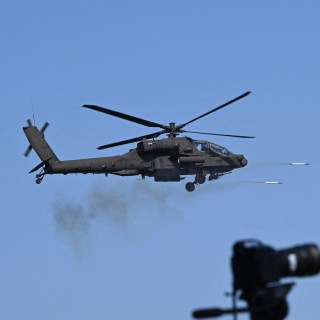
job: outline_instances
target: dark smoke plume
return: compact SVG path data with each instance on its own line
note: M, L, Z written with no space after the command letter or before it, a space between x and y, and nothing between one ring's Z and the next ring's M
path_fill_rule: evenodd
M92 186L89 191L78 200L58 197L60 198L54 201L52 205L53 217L58 233L62 235L78 254L89 244L92 238L90 233L95 224L105 224L108 228L112 227L122 231L127 231L128 228L133 227L133 221L137 226L141 220L146 221L163 219L171 221L180 215L184 208L190 204L198 204L199 197L205 198L208 204L212 196L217 202L217 194L221 192L230 192L233 188L238 188L249 182L243 181L226 180L207 182L203 185L197 186L194 192L190 193L185 190L184 183L154 183L151 179L145 181L137 180L133 181L129 179L115 181L110 179L108 184L101 184Z
M66 239L68 243L71 243L76 253L80 253L87 244L88 240L87 235L90 228L90 222L87 215L85 208L81 204L73 203L68 203L64 201L58 200L53 203L52 209L54 214L54 219L58 232Z
M61 197L53 202L52 207L54 221L58 232L69 242L78 254L89 244L90 234L91 230L95 223L104 223L122 230L126 229L132 219L137 219L155 217L175 217L179 211L171 197L174 193L171 186L167 184L160 186L151 185L146 181L121 181L110 183L106 185L95 185L79 200L62 199ZM177 193L174 196L180 197Z

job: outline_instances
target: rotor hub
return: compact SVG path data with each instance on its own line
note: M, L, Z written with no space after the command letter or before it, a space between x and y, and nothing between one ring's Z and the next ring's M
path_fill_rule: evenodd
M172 131L173 130L176 128L175 122L171 122L169 123L169 127Z
M168 134L167 132L168 137L173 137L173 138L177 136L178 134L177 126L176 126L175 122L170 122L169 125L168 132L167 130Z

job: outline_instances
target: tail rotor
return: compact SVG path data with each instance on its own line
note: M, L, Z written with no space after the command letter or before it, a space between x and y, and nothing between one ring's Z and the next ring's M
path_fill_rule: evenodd
M32 147L30 144L24 153L24 156L27 157L28 157L33 148ZM45 122L41 129L40 130L41 133L44 133L47 128L48 128L49 124L48 122ZM32 121L29 119L27 119L27 123L28 127L29 127L33 126Z

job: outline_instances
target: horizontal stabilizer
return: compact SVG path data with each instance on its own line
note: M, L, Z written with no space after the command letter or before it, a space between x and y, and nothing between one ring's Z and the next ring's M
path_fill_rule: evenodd
M53 156L50 156L49 158L43 161L35 167L29 172L29 174L35 172L45 165Z

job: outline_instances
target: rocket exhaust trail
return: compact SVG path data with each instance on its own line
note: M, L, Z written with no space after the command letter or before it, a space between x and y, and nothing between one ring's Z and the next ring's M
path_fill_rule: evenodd
M263 182L258 182L256 183L267 184L284 184L282 182L276 181L261 181Z
M299 166L306 165L310 165L310 163L300 162L292 162L288 164L290 165L294 165Z

